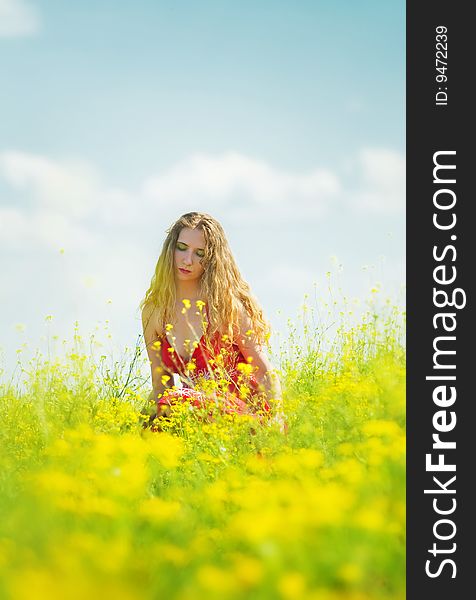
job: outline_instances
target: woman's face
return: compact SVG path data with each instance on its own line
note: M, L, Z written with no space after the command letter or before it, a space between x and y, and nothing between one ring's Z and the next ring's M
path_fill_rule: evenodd
M202 260L205 254L205 240L203 231L200 229L183 228L179 234L174 253L175 268L177 280L188 281L198 280L204 272L202 264Z

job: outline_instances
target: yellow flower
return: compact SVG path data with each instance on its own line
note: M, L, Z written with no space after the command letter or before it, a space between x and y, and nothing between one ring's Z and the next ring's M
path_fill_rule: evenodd
M345 582L349 584L356 583L362 579L362 570L357 564L353 563L346 563L339 568L338 572L338 576Z
M162 560L168 562L177 566L181 566L185 564L189 561L189 556L185 550L177 546L171 544L167 544L158 547L158 557ZM162 520L167 520L175 515L172 516Z
M300 573L295 571L284 574L280 579L278 583L278 588L283 598L288 599L303 598L305 597L306 583L304 576Z
M243 555L234 555L234 573L239 584L244 588L251 588L256 586L262 579L264 570L261 562L254 558Z
M383 420L373 420L364 424L362 428L363 432L369 436L396 437L403 434L403 432L399 425L393 421Z
M197 300L196 303L197 308L201 311L205 305L205 302L201 300Z
M179 502L175 501L170 501L157 497L153 497L142 501L138 509L138 514L145 519L150 521L159 523L168 521L175 518L181 510L181 506Z
M253 372L253 366L250 364L248 364L241 362L237 364L237 370L247 376L250 376Z
M214 566L210 564L205 564L198 569L197 574L197 580L200 587L214 594L220 594L221 598L227 596L234 591L235 585L232 574L227 572L223 569Z
M170 379L170 376L166 375L162 375L161 379L162 385L164 385L165 386Z
M239 396L241 400L244 400L248 398L250 394L250 389L248 386L244 385L240 385L239 390Z
M191 308L191 303L189 299L183 299L182 301L184 305L185 309L187 309L187 310Z
M148 449L150 452L164 467L169 469L177 467L184 452L184 445L182 440L168 433L162 432L159 436L149 431L144 434Z

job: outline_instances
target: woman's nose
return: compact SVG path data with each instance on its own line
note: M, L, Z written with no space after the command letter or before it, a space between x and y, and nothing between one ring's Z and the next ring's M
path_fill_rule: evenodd
M192 253L189 251L187 251L184 256L184 264L189 265L191 265L193 261Z

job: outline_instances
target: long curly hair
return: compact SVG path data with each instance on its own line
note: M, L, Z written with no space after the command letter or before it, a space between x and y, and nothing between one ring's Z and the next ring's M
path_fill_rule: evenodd
M202 261L204 271L200 279L200 296L206 303L210 337L217 333L228 336L228 340L234 340L237 332L241 304L251 320L253 337L258 344L265 344L269 337L270 328L257 301L251 293L249 284L242 277L228 243L224 230L218 221L206 213L191 212L183 215L169 228L149 288L140 304L141 311L147 306L156 308L158 331L164 331L167 323L171 323L174 317L174 310L176 302L176 289L174 265L174 253L179 235L183 228L199 229L203 231L205 242L205 255Z

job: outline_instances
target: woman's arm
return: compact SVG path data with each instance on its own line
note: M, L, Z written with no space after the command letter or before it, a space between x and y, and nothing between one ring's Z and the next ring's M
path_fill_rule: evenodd
M154 307L150 305L146 305L142 312L142 322L145 344L148 355L151 368L152 390L147 401L154 400L156 403L159 395L162 395L165 389L173 385L172 375L168 371L163 365L161 357L161 351L159 339L155 323L155 311Z
M239 330L236 341L239 348L245 359L251 363L255 369L254 374L259 384L263 387L274 413L274 420L279 423L281 427L281 431L287 432L287 425L284 418L283 408L282 391L279 376L266 354L262 346L256 343L252 334L247 336L246 332L252 330L252 322L244 307L240 315Z

